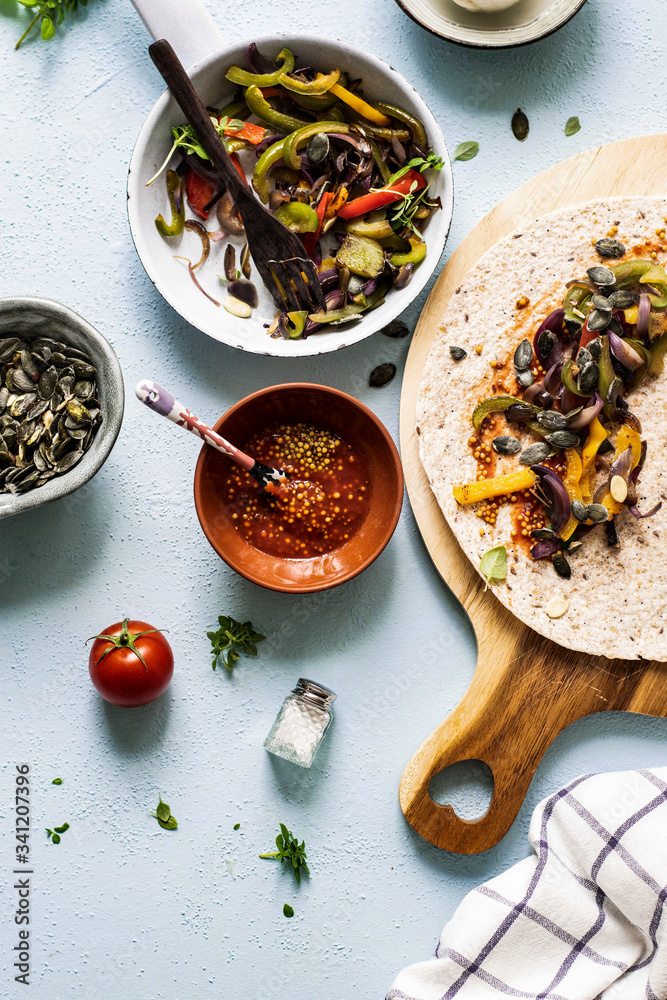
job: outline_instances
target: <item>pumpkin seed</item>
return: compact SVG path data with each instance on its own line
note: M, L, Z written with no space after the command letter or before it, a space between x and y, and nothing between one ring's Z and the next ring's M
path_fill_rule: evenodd
M624 245L618 240L607 238L603 238L595 242L594 246L597 252L601 257L618 259L624 256L627 251Z
M403 322L399 320L394 320L385 326L380 332L385 335L393 339L398 339L403 338L409 335L410 331L407 325Z
M605 329L608 326L611 319L611 311L607 312L603 312L597 309L592 309L588 316L588 329L594 331Z
M623 385L621 378L615 377L610 384L607 392L606 401L610 406L615 406Z
M608 300L614 309L620 309L624 310L632 307L637 300L637 296L633 293L624 289L620 289L615 291L610 295Z
M599 311L605 313L612 313L612 307L607 297L601 294L594 294L591 299L591 304Z
M613 285L615 281L614 273L609 268L599 265L595 265L587 270L587 274L593 284L600 286L604 286Z
M580 391L584 394L588 394L593 392L597 388L599 380L599 367L597 363L593 361L589 361L581 370L579 376L577 384Z
M390 383L393 379L396 373L396 366L392 363L384 363L374 368L369 377L369 385L372 387L382 387Z
M588 504L587 511L588 518L596 523L600 523L606 521L609 517L609 513L607 509L604 505L597 503Z
M599 337L588 343L587 347L591 360L599 361L602 351L602 343Z
M534 376L531 370L528 368L526 369L515 369L515 377L519 385L524 388L527 388L534 383Z
M575 498L571 502L571 513L574 518L581 523L585 522L588 518L588 507L581 501Z
M521 449L521 443L517 438L510 435L502 435L496 438L491 442L493 450L500 454L510 455L517 454Z
M538 464L547 458L552 452L551 447L544 442L537 442L525 448L519 459L520 464L529 465Z
M528 339L523 339L517 347L514 353L514 367L520 370L528 369L533 359L533 347L531 343Z
M556 411L539 412L536 418L538 423L547 430L552 431L564 430L567 426L567 418L562 414Z
M554 333L547 329L545 329L540 335L538 339L538 349L542 357L545 358L549 355L556 342L556 337Z
M455 345L450 345L449 349L451 357L457 362L463 360L467 356L467 352L462 348Z
M551 529L545 528L543 529L536 529L530 532L531 537L541 540L550 540L556 537L555 532Z
M610 487L610 492L613 499L618 503L622 503L626 500L628 493L628 489L627 482L619 475L615 475L611 478Z
M523 402L518 402L510 405L505 412L506 420L511 423L516 423L527 422L535 418L537 411L535 407L530 404Z
M527 137L529 133L529 122L527 117L521 108L517 108L512 118L511 125L512 131L516 139L523 142Z
M565 557L561 552L557 552L552 557L552 563L554 568L558 575L565 579L570 579L571 575L571 568L569 563Z
M306 151L309 160L314 164L319 164L323 162L329 154L330 144L328 137L325 133L316 133L308 144Z
M550 434L546 435L546 441L553 446L564 449L576 447L580 443L577 435L567 430L558 430Z

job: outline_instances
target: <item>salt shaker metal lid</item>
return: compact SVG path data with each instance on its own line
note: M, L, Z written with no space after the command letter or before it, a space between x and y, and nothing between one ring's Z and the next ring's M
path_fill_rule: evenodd
M323 709L328 709L337 696L334 692L324 686L305 678L299 678L293 692L295 695L299 696Z

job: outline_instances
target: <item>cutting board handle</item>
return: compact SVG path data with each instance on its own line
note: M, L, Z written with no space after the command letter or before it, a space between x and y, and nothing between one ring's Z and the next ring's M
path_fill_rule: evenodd
M548 746L567 725L586 714L608 707L605 686L609 685L609 699L613 699L619 681L611 672L601 673L591 658L591 672L596 675L594 685L580 678L576 690L568 680L570 652L563 649L560 660L546 664L541 648L548 649L548 643L526 630L526 644L510 661L510 665L501 664L492 649L482 653L470 688L456 709L422 745L408 764L402 777L399 792L400 804L407 820L420 835L440 848L463 854L479 853L493 847L506 833L516 818L535 772ZM434 776L451 764L479 759L492 770L494 787L489 809L481 819L467 820L459 817L451 806L436 803L429 794L429 785Z

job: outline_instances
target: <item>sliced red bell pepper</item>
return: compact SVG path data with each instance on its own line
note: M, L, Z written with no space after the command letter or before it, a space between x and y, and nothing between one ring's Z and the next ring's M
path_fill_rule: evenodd
M347 202L336 214L343 219L351 219L368 213L399 200L410 193L412 187L416 184L415 190L420 190L426 186L426 179L422 174L411 169L402 177L392 184Z
M325 192L322 196L315 210L318 217L319 223L317 231L313 233L305 233L301 235L301 240L308 255L312 258L316 248L317 242L321 234L325 213L332 196L331 192Z
M244 122L242 129L224 128L224 134L231 138L235 138L244 140L256 145L262 142L267 132L267 129L256 124Z
M248 183L243 168L236 153L233 152L229 154L232 161L235 167L241 178L247 187Z
M211 183L202 177L191 168L188 171L186 183L186 194L188 203L191 209L204 220L208 218L209 212L204 210L213 197L215 189Z

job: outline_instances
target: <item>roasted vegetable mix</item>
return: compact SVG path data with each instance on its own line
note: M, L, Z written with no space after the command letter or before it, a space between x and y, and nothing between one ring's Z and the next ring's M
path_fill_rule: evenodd
M293 52L283 48L275 62L266 59L252 43L247 50L245 67L230 66L225 78L237 87L233 100L221 109L210 109L211 120L241 175L251 174L251 184L258 197L303 241L304 255L314 261L326 296L327 311L309 315L279 314L267 328L270 336L295 339L359 317L381 303L392 288L404 288L428 251L422 227L441 202L428 196L434 172L443 168L443 161L431 151L423 124L404 109L364 98L361 79L351 79L339 68L300 66ZM173 143L167 159L149 185L162 173L174 154L180 154L180 164L166 174L165 208L171 213L168 222L162 212L155 221L159 233L168 241L192 227L185 220L185 204L205 224L213 211L219 226L209 232L202 226L196 229L204 248L229 236L243 236L243 224L232 201L189 125L171 129ZM251 307L236 302L235 290L229 286L224 308L236 315L250 316ZM216 307L222 304L202 288L195 272L205 261L194 264L180 251L194 282ZM226 266L223 281L235 279Z
M594 529L605 531L609 545L619 545L618 517L626 511L636 519L651 517L661 509L661 500L645 511L638 508L638 482L648 453L640 422L631 409L632 395L644 381L662 374L667 346L667 272L657 261L644 259L617 260L626 256L626 249L618 240L604 239L594 244L602 261L568 283L563 306L547 316L535 332L532 341L525 339L518 344L511 359L517 388L516 393L491 396L480 401L472 413L473 432L482 436L493 422L491 445L483 445L479 436L470 439L483 461L491 462L491 452L515 457L516 471L490 477L481 470L475 482L454 487L453 494L459 504L470 504L507 496L516 501L519 490L533 505L533 519L524 518L530 540L530 557L535 560L550 558L558 575L569 578L572 571L567 556L582 546L582 538ZM497 435L498 420L506 422L506 430Z

